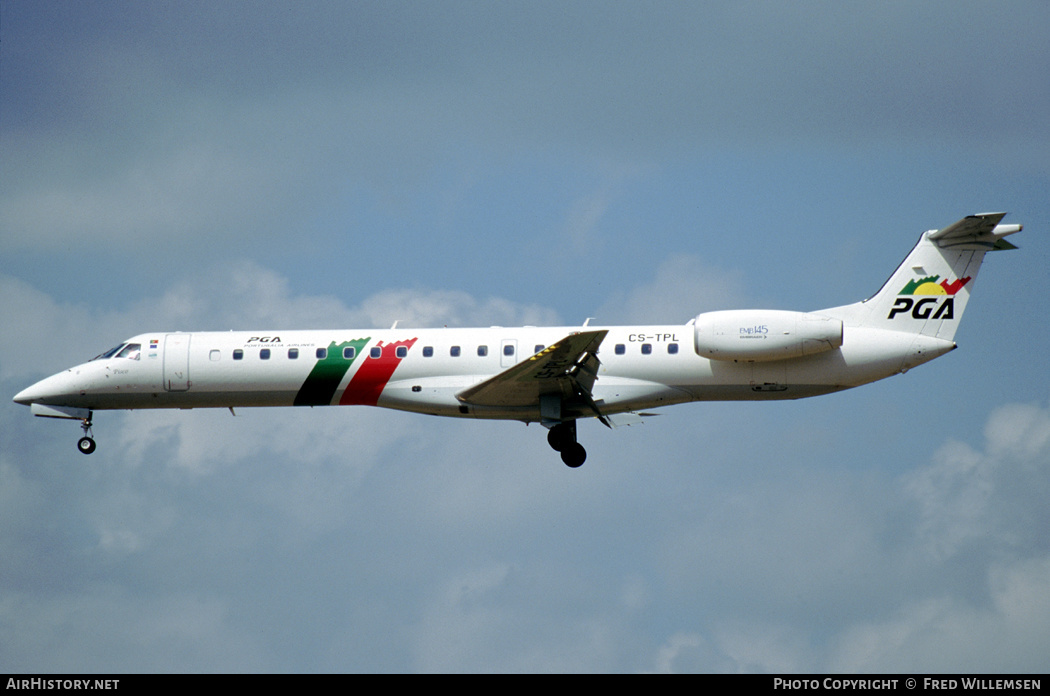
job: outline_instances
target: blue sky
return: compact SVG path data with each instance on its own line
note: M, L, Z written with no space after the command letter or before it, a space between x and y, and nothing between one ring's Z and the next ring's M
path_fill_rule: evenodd
M1022 250L988 257L952 353L916 371L858 390L795 403L681 405L635 429L580 425L589 461L577 472L562 466L537 427L444 420L361 408L109 413L96 417L97 452L87 459L75 451L76 424L34 419L23 406L0 402L0 665L24 672L149 671L1047 671L1050 577L1050 436L1045 221L1050 219L1050 63L1048 3L876 3L317 3L5 2L0 7L0 381L8 395L141 331L454 325L685 322L701 311L742 306L812 310L865 298L878 288L923 231L971 214L1001 209L1027 228L1014 238Z

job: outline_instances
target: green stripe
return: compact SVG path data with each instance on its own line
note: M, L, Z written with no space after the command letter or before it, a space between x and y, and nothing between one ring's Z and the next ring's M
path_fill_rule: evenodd
M337 344L333 341L328 348L326 357L317 362L298 392L294 401L295 406L330 405L340 383L354 361L371 338L367 337ZM354 347L354 358L344 358L342 354L347 347Z

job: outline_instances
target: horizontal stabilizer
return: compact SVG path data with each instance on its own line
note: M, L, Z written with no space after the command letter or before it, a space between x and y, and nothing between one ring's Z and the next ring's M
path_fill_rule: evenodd
M1021 231L1023 226L1019 224L1002 225L998 224L1007 213L983 213L969 216L944 228L929 234L928 238L936 243L941 248L978 249L988 251L994 250L1015 249L1014 245L1005 241L1004 237Z

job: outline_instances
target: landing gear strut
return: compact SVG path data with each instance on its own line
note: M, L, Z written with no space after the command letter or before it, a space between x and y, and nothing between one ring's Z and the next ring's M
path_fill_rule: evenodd
M82 421L81 427L84 433L84 437L80 438L77 444L79 451L85 454L90 454L94 452L96 448L96 444L93 438L91 415L89 413L88 417Z
M586 452L583 446L576 441L576 420L570 420L551 427L548 433L548 443L554 450L559 452L564 463L571 468L576 468L582 465L586 459Z

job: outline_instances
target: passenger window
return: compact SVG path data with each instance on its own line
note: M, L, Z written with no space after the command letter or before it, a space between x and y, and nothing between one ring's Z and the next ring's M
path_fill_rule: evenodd
M434 351L433 346L425 346L422 351L423 357L433 357Z
M260 350L260 360L269 360L271 356L271 351L268 347Z
M380 358L382 354L382 349L377 346L370 349L370 357L374 359Z
M404 346L399 346L396 350L396 358L402 359L406 357L408 349Z
M450 349L450 357L459 357L461 354L461 346L452 346Z
M514 356L514 345L508 344L503 347L503 352L504 356Z
M668 347L668 354L677 354L679 347L677 343L669 343L667 349Z
M625 348L625 344L615 344L615 355L624 355L626 351Z
M235 361L238 360L242 360L243 358L243 350L241 349L235 349L233 352L233 358Z
M288 358L294 360L299 358L299 352L298 348L288 348Z
M221 351L213 349L209 354L209 359L212 361L219 361L221 357Z
M315 354L317 359L325 359L327 356L327 348L316 348Z
M129 359L138 360L140 355L141 344L135 343L129 343L118 353L116 357Z
M641 352L644 356L652 353L652 344L646 343L641 344Z
M542 351L544 349L544 345L542 344L537 344L534 348L534 353L538 353Z
M477 351L477 355L480 357L485 357L488 353L488 349L487 345L479 345Z
M343 358L349 360L354 359L356 355L356 351L355 347L345 347L343 350Z

